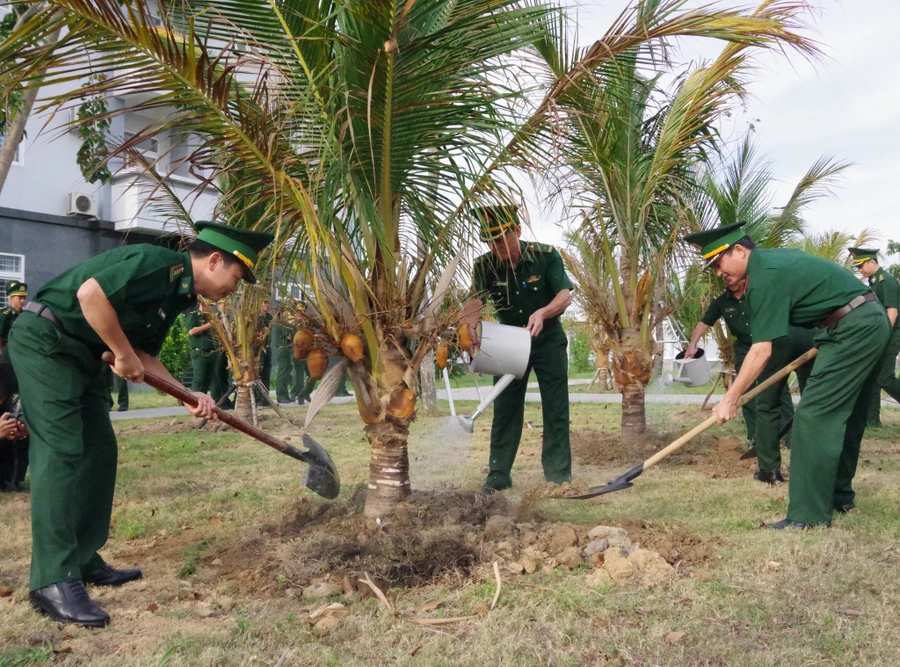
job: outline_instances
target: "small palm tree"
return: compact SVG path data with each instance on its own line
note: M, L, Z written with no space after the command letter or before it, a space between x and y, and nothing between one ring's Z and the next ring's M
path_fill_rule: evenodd
M584 306L607 335L612 348L614 377L623 394L622 437L638 437L645 431L644 386L650 381L657 349L653 330L674 308L664 295L676 268L680 236L694 224L691 197L701 167L716 148L716 122L744 92L740 82L754 48L749 44L729 43L714 62L683 74L672 93L660 85L660 74L645 75L641 50L633 50L607 67L596 85L583 85L566 99L564 156L571 175L566 186L569 207L582 214L577 251L564 254L576 281ZM803 42L795 45L804 53L814 53L814 48ZM766 4L758 12L767 12Z

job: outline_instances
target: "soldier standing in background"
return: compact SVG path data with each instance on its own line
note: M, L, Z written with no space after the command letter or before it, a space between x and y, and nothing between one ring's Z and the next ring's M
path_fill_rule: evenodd
M885 391L895 400L900 402L900 380L896 375L896 360L900 350L900 319L897 314L900 309L900 285L895 277L880 266L877 260L879 250L873 249L849 248L854 266L864 278L868 279L868 284L881 304L885 307L891 326L891 336L879 367L880 369L869 407L867 426L880 426L881 390Z

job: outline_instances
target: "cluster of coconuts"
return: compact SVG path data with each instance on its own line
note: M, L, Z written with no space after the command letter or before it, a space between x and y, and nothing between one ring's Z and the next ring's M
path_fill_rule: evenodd
M318 380L322 378L327 370L329 354L325 346L316 346L315 335L306 329L298 329L294 335L293 340L293 356L295 360L306 360L309 374L312 379ZM357 363L363 360L364 354L364 346L360 337L352 333L346 333L342 338L338 346L341 351L351 362Z

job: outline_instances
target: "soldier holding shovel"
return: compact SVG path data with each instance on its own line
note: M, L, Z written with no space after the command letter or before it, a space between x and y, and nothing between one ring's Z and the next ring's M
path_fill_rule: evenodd
M728 283L746 279L752 344L742 368L722 400L712 409L720 424L736 417L740 396L750 388L764 370L773 353L773 342L787 336L791 325L816 331L814 339L818 354L802 398L795 413L788 517L767 526L778 530L830 525L833 511L846 512L855 507L852 480L855 475L868 406L878 371L877 367L891 332L887 315L870 290L839 265L794 249L757 249L738 223L685 237L699 249L703 261Z
M31 496L33 544L29 596L34 607L59 622L99 627L109 624L109 615L90 598L83 584L118 585L142 577L141 570L117 570L108 565L98 553L108 539L117 464L117 444L108 413L102 354L112 352L114 374L137 383L143 381L145 369L177 385L157 357L169 328L180 313L196 303L197 295L216 301L236 291L240 279L256 282L252 271L261 250L273 240L271 235L200 221L197 238L184 253L148 244L122 246L74 266L46 284L26 307L10 331L9 351L18 379L25 420L31 435ZM214 402L207 394L194 393L198 405L184 404L195 417L214 418Z

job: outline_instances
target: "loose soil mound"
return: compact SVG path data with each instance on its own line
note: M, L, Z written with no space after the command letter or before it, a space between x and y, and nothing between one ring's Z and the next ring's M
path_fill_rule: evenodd
M594 428L574 429L571 435L573 457L583 465L591 465L605 468L610 467L634 466L669 444L683 433L677 431L662 435L649 433L640 441L631 441L616 434L607 433ZM700 436L671 455L660 465L691 466L714 478L725 478L749 476L756 470L756 459L739 460L746 449L744 442L740 438L732 436Z
M695 565L710 562L719 559L715 551L723 543L719 537L704 540L691 531L678 525L658 524L627 518L613 520L614 524L625 529L632 541L638 543L644 548L657 552L671 565Z
M293 588L297 593L313 585L343 585L344 591L366 593L358 582L367 572L380 587L416 587L436 583L455 588L470 582L493 578L492 565L496 560L505 576L582 567L601 567L604 560L594 553L615 545L612 540L596 549L597 540L590 535L592 527L548 521L532 503L526 502L513 508L504 496L452 490L414 492L390 517L378 521L362 515L365 491L361 489L346 502L326 504L299 500L293 516L281 525L264 528L259 535L231 545L219 544L203 556L204 564L213 564L218 577L231 579L240 591L271 590L273 578L278 574L284 588ZM707 541L678 526L656 525L626 518L612 523L625 529L632 541L622 545L624 556L639 548L657 553L671 565L702 563L714 559L717 540ZM541 486L529 493L535 499L550 497L565 487Z

